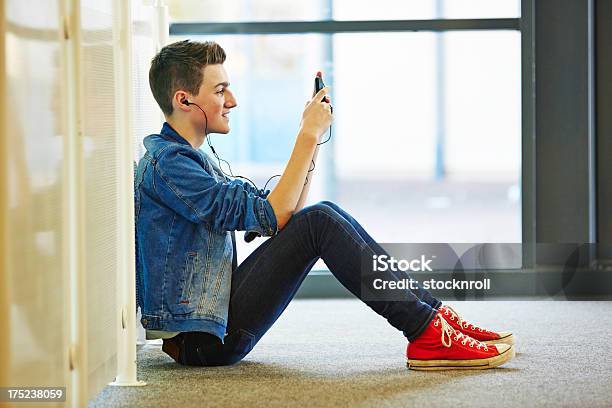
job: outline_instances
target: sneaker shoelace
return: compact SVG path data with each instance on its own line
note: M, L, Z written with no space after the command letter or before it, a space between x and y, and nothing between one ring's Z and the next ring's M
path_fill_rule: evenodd
M462 345L467 345L469 342L469 347L476 345L476 349L480 350L482 347L485 351L489 351L487 345L477 340L454 329L442 316L439 315L433 325L437 327L439 321L441 328L441 338L442 344L446 347L451 347L452 343L452 340L459 341L461 340Z
M450 316L451 320L457 319L457 323L464 329L470 328L473 330L477 330L480 332L491 333L489 330L483 329L479 327L465 321L461 315L449 306L444 306L444 316Z

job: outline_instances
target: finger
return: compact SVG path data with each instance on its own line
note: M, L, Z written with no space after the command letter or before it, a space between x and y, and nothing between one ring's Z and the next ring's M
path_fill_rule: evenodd
M318 92L317 92L313 98L314 100L318 100L318 101L322 100L323 96L326 95L329 89L327 86L323 88Z

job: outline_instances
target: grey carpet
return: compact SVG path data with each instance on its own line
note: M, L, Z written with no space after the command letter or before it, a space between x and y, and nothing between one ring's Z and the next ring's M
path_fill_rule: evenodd
M305 406L309 407L344 406L375 407L431 406L458 407L522 406L612 407L612 302L522 301L454 302L467 319L485 327L514 330L518 342L516 358L502 368L481 371L419 372L406 370L404 354L406 343L403 336L358 300L295 300L244 361L229 367L186 367L176 364L162 352L160 345L146 345L138 350L138 377L148 383L146 387L127 388L107 387L90 403L90 407L197 407Z

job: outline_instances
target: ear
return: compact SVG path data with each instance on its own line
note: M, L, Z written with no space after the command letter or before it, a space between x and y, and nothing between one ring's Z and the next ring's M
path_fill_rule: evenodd
M183 103L185 101L190 101L190 94L182 90L177 90L174 95L172 103L175 110L180 110L184 112L189 112L191 109L188 105Z

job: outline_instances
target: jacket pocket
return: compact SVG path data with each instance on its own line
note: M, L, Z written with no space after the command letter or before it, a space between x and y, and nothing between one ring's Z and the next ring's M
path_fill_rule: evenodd
M199 257L197 252L187 252L185 256L185 260L183 269L176 284L175 289L171 295L169 304L170 312L175 315L188 314L193 312L196 308L201 289L201 274L198 270L199 264Z
M206 266L207 274L202 287L204 294L201 299L198 313L209 317L213 316L224 323L227 321L227 314L231 284L233 246L230 232L224 232L220 234L209 231L210 252L208 256L208 261Z

